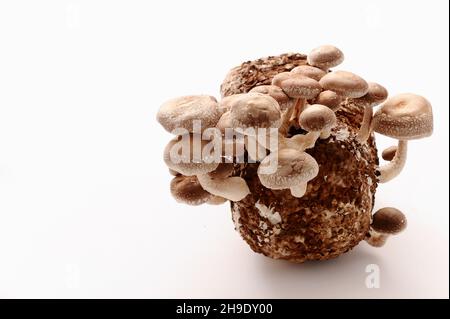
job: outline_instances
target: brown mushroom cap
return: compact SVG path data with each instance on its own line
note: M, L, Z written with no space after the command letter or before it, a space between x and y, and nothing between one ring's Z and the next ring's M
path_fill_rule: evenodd
M265 94L269 95L277 101L279 105L281 111L283 111L291 107L295 104L295 99L289 97L280 87L273 85L261 85L253 88L248 92L254 93L258 93Z
M189 205L200 205L207 202L211 199L212 195L203 189L198 181L197 176L186 176L180 175L173 178L170 184L170 190L173 197L179 202L185 203Z
M395 156L398 147L395 145L396 146L391 146L387 148L382 151L382 158L387 161L392 161Z
M342 98L335 92L334 91L326 90L327 91L322 91L317 97L315 101L316 104L319 104L324 105L328 107L332 110L335 111L340 107L340 103L342 102Z
M277 101L269 95L258 93L247 93L243 94L232 95L228 101L230 105L230 115L233 128L237 130L249 128L278 128L281 124L281 112Z
M305 130L309 132L319 132L324 130L331 129L336 123L336 116L334 112L329 108L323 105L317 104L308 105L304 111L300 114L299 119L299 123L301 127Z
M407 93L400 94L388 99L375 113L373 117L372 124L373 129L378 133L397 139L404 140L420 139L431 135L433 131L433 118L431 105L424 97L414 94Z
M318 67L322 69L328 69L332 67L336 66L343 62L344 58L343 52L334 46L330 45L324 45L314 49L308 54L307 61L310 65Z
M297 73L313 79L317 81L319 81L327 72L319 68L313 66L307 65L301 65L296 67L291 70L292 73Z
M386 100L388 96L388 92L386 88L385 88L381 85L377 83L372 82L368 82L368 92L363 96L355 100L358 103L372 107L377 105L380 104Z
M319 169L318 165L314 158L308 154L292 148L283 148L277 152L273 152L264 159L258 168L258 175L261 182L265 187L272 189L285 189L303 183L307 182L317 176ZM274 173L266 174L261 171L269 165L273 165L274 160L278 161L277 169Z
M208 173L211 178L223 179L231 176L233 172L234 168L234 167L233 163L222 163L213 171Z
M344 71L335 71L327 74L319 81L321 86L326 90L331 90L344 97L353 98L358 98L364 96L368 91L368 83L363 79L357 75L350 72Z
M210 205L220 205L228 201L228 200L220 196L212 195L211 197L206 203Z
M228 128L232 128L232 125L230 111L226 111L228 112L223 113L221 117L219 119L216 125L216 126L221 132L223 134L225 133L225 129Z
M373 216L373 220L371 226L374 230L380 233L385 234L396 234L400 232L405 229L407 225L407 221L405 216L402 212L395 208L391 207L386 207L377 211Z
M225 112L229 111L233 102L236 98L235 95L231 95L224 97L220 100L219 105L219 109Z
M218 102L214 97L206 95L193 95L191 96L185 96L172 99L164 103L160 108L157 114L157 120L167 131L172 133L174 130L180 128L185 129L192 133L193 131L193 120L201 120L202 129L215 126L221 115L221 112L218 107Z
M212 158L206 155L210 154L202 154L203 152L199 154L201 158L197 159L194 159L195 154L194 149L193 134L191 134L187 137L180 136L171 140L167 145L164 151L164 160L167 166L185 176L189 176L207 173L216 169L219 164ZM204 148L210 141L206 141L198 137L200 142L200 149L203 150ZM172 158L171 153L172 149L177 158ZM186 152L187 153L183 153L183 147Z
M305 76L301 74L288 72L283 72L278 74L273 78L272 83L273 85L278 86L289 96L293 98L300 98L309 99L313 98L319 94L322 90L319 82L311 78Z

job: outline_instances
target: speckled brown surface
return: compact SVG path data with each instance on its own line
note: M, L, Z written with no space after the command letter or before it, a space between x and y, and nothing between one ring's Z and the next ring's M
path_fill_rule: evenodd
M365 146L360 144L355 140L363 114L363 108L351 102L342 102L341 108L336 112L337 124L329 138L317 141L316 146L306 151L315 158L320 168L318 176L309 182L306 194L301 198L292 197L289 190L271 190L262 186L256 172L258 164L243 164L235 166L235 175L241 175L247 182L252 193L239 202L231 202L232 216L237 230L254 251L273 258L284 259L295 262L300 262L333 258L351 249L367 236L371 219L371 215L377 183L376 170L378 163L377 151L372 135ZM242 67L234 68L228 75L221 87L223 96L246 92L256 85L269 84L271 79L275 74L306 63L305 56L300 54L290 54L244 63Z
M234 68L228 73L221 86L221 92L222 96L227 96L239 93L246 93L252 88L259 85L266 85L271 84L271 80L276 74L292 70L294 67L306 64L306 55L295 53L289 53L259 59L254 61L248 61L239 66Z

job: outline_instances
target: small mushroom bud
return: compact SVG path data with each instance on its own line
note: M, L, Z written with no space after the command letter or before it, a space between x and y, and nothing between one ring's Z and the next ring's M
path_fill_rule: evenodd
M340 96L335 92L328 90L324 91L322 91L316 98L314 102L315 104L319 104L324 105L330 108L331 110L336 111L338 110L342 101L342 97Z
M391 146L382 151L382 158L387 161L392 161L393 157L394 158L397 151L397 146Z
M184 129L193 134L193 120L201 120L202 128L214 127L219 119L222 113L219 109L217 101L214 97L206 95L198 95L196 96L185 96L172 99L164 103L160 108L157 114L157 120L169 133L174 133L176 129Z
M262 185L268 188L277 190L284 189L290 189L293 196L297 197L301 197L305 194L307 187L307 182L316 177L319 171L318 165L314 158L308 154L291 148L284 148L286 149L281 149L277 152L273 152L264 159L258 168L258 175ZM271 166L277 163L276 167Z
M379 210L374 214L369 235L366 241L373 246L380 247L384 245L388 236L398 234L406 228L407 222L405 215L397 209L392 207L386 207Z
M368 92L363 96L354 100L357 105L362 105L364 108L364 114L360 129L357 136L357 140L361 143L366 142L370 134L370 126L372 118L373 112L373 107L383 102L387 99L388 95L388 91L384 87L377 83L369 82L368 85Z
M342 63L344 59L344 55L341 50L331 45L323 45L316 48L311 51L308 55L307 60L310 65L315 66L324 70L327 70Z
M336 116L334 112L329 108L323 105L318 104L314 104L306 107L306 109L300 114L299 121L300 126L305 130L309 132L319 132L321 138L328 138L331 132L331 130L336 124Z
M431 104L423 97L413 94L400 94L389 99L380 107L374 115L372 120L371 127L376 132L394 138L398 139L398 143L394 158L387 164L379 168L380 175L378 180L382 183L387 182L396 177L401 171L405 165L407 154L407 141L427 137L431 135L433 130L433 117Z
M193 176L186 176L180 175L173 178L170 185L170 190L173 197L179 202L195 206L200 205L207 202L211 199L212 195L203 189L198 181L197 177Z
M364 96L368 91L368 83L363 79L357 75L350 72L344 71L335 71L329 73L320 79L319 84L326 90L330 90L335 92L339 95L343 97L350 98L358 98Z

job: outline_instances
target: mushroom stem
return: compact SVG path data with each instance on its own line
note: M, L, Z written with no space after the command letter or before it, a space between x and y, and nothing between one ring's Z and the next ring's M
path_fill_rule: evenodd
M379 182L382 183L388 182L400 174L405 164L407 156L407 140L399 140L398 143L397 150L393 159L388 163L380 167L379 168L380 175L379 178Z
M369 230L369 235L365 240L368 244L374 247L380 247L384 246L389 235L380 233L372 229Z
M272 152L284 148L290 148L302 151L314 147L316 142L320 135L320 132L316 132L312 131L305 134L298 134L293 136L289 138L282 136L278 136L278 143L273 143L276 147L275 149L270 142L266 140L265 145L266 149L268 149ZM270 137L266 138L269 139Z
M290 189L292 196L299 198L303 196L306 192L307 188L307 183L305 182L306 183L301 183L297 185L290 188Z
M305 107L306 101L307 100L303 98L299 98L295 104L293 113L290 118L290 121L294 121L296 123L299 116Z
M198 175L197 176L198 180L203 189L212 194L218 196L225 198L231 201L240 201L250 193L250 191L244 179L237 176L220 179L216 178L211 178L207 173Z
M250 135L246 135L245 140L245 147L247 151L250 158L255 161L259 161L263 160L266 156L267 155L266 148L260 144L255 136Z
M327 139L331 134L331 128L330 128L323 130L320 134L320 138L323 139Z
M371 130L371 122L373 114L373 110L372 106L368 105L366 105L364 109L364 113L362 122L356 138L358 142L362 144L366 142L370 134Z
M293 148L298 149L301 151L314 147L316 142L320 135L320 133L318 132L307 132L309 133L296 135L288 139L283 139L284 146Z
M291 117L294 111L295 105L286 110L282 116L282 123L279 129L279 131L282 135L286 135L289 129L291 120Z

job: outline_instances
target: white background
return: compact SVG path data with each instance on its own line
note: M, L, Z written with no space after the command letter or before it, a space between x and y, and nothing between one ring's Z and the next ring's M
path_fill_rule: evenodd
M0 6L0 297L138 297L224 297L353 298L448 297L449 151L448 1L260 1L1 1ZM246 60L292 51L305 52L327 42L344 50L346 61L338 68L352 71L387 87L392 94L410 91L426 96L434 106L435 130L431 138L410 142L408 163L400 177L378 188L375 207L394 206L406 213L410 227L402 234L389 240L384 248L375 249L363 242L352 251L335 260L298 265L272 260L253 253L234 230L228 205L192 207L176 203L169 194L170 177L162 160L162 149L171 137L156 123L155 116L160 103L175 96L204 93L219 96L219 85L230 68ZM377 264L380 268L381 288L366 289L367 264ZM378 136L380 150L396 141Z

